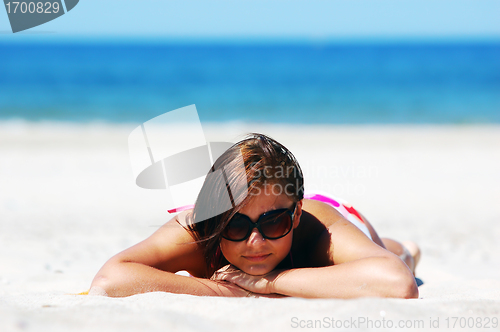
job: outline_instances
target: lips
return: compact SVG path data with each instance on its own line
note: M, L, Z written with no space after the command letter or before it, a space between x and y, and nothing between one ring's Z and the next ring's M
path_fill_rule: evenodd
M245 258L253 262L257 262L265 260L265 259L271 255L272 254L259 254L261 255L256 255L242 256Z

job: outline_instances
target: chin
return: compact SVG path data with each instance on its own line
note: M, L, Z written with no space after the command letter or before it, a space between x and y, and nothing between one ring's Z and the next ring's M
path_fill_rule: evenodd
M250 275L264 275L274 270L275 267L263 266L250 266L242 269L240 268L242 271Z

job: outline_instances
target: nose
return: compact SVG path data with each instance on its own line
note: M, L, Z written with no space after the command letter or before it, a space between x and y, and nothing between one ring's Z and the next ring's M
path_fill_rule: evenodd
M253 228L252 232L249 237L247 241L248 244L255 246L263 245L265 243L265 239L256 227L254 228Z

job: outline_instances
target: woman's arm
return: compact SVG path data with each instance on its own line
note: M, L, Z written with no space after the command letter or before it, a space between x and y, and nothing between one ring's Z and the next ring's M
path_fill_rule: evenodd
M281 271L273 271L266 275L260 276L254 276L232 269L226 272L219 272L216 279L230 281L248 290L258 293L276 293L291 296L310 298L331 298L380 297L413 298L418 297L418 289L413 276L408 268L400 258L375 244L353 225L345 220L339 220L329 227L322 235L317 244L315 255L320 255L326 249L331 260L329 266L314 268L304 268Z
M369 257L346 263L327 267L296 269L285 271L277 275L273 282L271 282L270 292L308 298L345 298L368 297L418 298L418 290L414 281L404 275L407 273L399 270L408 269L397 262L398 258L394 259L390 257Z
M130 262L121 262L110 259L96 276L93 281L89 293L117 297L122 297L142 293L160 291L182 294L187 294L205 296L214 296L243 297L248 296L249 292L236 285L225 282L217 282L202 278L181 276L171 272L162 271L140 263Z
M136 245L118 254L107 261L97 274L91 284L90 294L101 294L115 297L126 296L141 293L157 291L197 295L218 296L248 296L248 291L228 282L215 281L202 278L180 276L174 273L181 270L202 272L204 265L203 254L189 233L173 219L163 226L147 239Z

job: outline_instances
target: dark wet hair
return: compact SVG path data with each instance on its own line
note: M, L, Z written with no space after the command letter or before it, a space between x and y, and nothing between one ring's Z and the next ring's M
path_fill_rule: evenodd
M187 219L188 223L187 228L204 251L206 263L206 276L210 277L214 271L228 263L220 251L219 245L222 232L234 214L240 210L251 201L253 195L267 184L273 186L273 192L286 194L292 201L297 202L303 199L304 189L302 171L296 159L288 149L278 142L264 134L251 133L244 139L230 147L216 161L208 174L197 198L194 209ZM274 191L274 187L282 190L280 192Z

